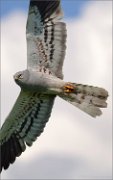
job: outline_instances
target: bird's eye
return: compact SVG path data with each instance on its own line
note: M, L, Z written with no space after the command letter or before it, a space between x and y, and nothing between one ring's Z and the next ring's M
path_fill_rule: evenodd
M19 74L18 77L18 79L23 79L23 75L21 74Z

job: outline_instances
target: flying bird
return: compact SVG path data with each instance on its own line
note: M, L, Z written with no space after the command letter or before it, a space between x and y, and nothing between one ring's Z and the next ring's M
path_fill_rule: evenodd
M20 156L22 152L24 152L26 148L26 145L31 146L32 144L43 131L46 124L50 117L56 95L72 104L91 116L94 117L102 115L100 108L108 107L106 101L108 96L108 92L102 88L63 81L63 76L62 69L65 56L66 46L66 36L67 38L66 24L60 21L63 15L60 3L60 0L30 0L28 16L26 28L27 50L27 69L23 71L18 72L14 75L14 79L17 85L19 85L21 89L20 93L10 113L7 117L4 123L1 128L0 133L1 162L1 170L6 169L15 161L16 157Z

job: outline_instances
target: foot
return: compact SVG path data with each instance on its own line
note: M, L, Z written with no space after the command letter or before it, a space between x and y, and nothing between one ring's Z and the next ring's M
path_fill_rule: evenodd
M65 93L72 93L73 92L75 88L73 84L71 83L66 83L63 88Z

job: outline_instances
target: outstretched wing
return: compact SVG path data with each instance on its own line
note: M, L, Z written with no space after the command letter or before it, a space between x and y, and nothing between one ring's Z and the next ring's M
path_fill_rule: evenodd
M58 21L62 18L62 13L60 5L60 0L31 0L30 3L28 17L26 29L27 45L27 64L28 68L36 69L41 66L47 68L56 76L60 78L63 78L62 72L62 68L65 55L66 43L66 27L65 23Z
M36 139L43 131L46 124L50 116L55 96L51 95L44 95L33 92L31 92L21 91L21 92L11 112L7 118L0 131L0 138L1 158L1 171L3 167L5 169L9 168L10 163L14 162L16 157L21 155L22 152L26 150L26 145L31 146L32 144Z

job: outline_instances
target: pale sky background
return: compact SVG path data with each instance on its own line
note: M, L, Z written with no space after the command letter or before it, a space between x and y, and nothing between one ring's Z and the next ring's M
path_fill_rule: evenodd
M66 15L65 20L67 24L67 31L68 35L67 42L67 48L63 71L64 71L64 80L103 87L109 91L108 108L103 110L103 115L95 119L91 117L68 103L59 98L56 99L50 120L47 124L44 132L30 148L28 147L26 151L18 158L16 160L14 164L10 166L8 170L2 172L2 179L91 179L112 179L112 101L111 103L112 95L112 6L111 1L89 1L82 9L80 13L76 17ZM20 90L13 80L13 74L18 71L26 68L26 48L25 29L27 16L27 12L19 9L11 12L2 17L1 22L1 99L1 118L2 123L10 111L18 95ZM74 0L70 2L70 6L74 7Z

